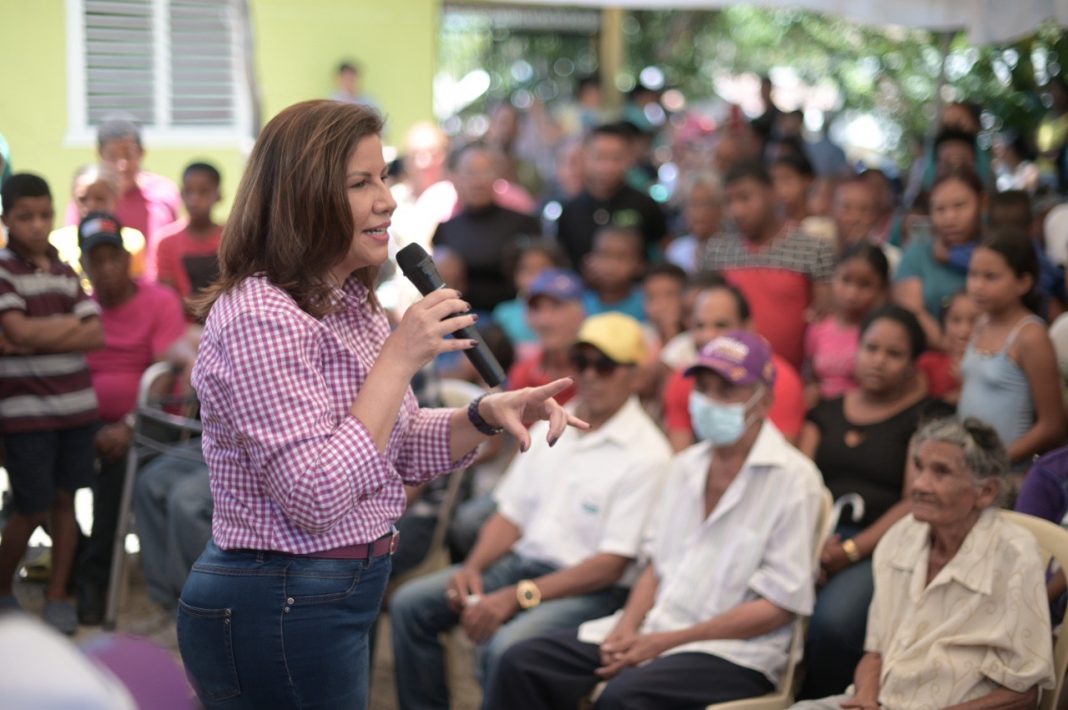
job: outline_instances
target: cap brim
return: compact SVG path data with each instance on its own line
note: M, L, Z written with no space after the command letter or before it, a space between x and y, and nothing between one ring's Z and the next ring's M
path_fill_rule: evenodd
M599 352L610 359L618 365L623 365L628 366L638 364L636 360L628 360L619 358L617 354L613 354L611 350L607 349L602 345L587 339L580 339L575 342L574 347L582 346L583 345L595 348Z
M528 304L539 298L549 298L560 303L569 302L576 302L581 300L581 295L566 295L550 292L535 292L527 295L526 300Z
M87 253L99 246L107 244L115 246L121 249L125 250L125 246L121 236L112 234L97 234L83 240L81 247L82 251Z

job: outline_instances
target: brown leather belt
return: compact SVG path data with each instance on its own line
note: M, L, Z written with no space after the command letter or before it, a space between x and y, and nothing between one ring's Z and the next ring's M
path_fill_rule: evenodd
M396 552L399 542L399 532L394 530L370 543L362 543L299 555L303 557L325 559L338 559L361 560L375 559L383 556L392 555Z

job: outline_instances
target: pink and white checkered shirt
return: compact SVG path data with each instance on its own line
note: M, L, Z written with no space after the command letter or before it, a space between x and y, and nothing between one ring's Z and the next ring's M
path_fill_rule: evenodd
M301 310L286 293L261 276L249 278L216 301L207 320L192 381L201 402L204 452L214 501L213 538L222 549L246 548L304 554L372 541L388 532L406 507L402 483L419 483L466 464L450 458L449 410L420 409L411 390L407 392L385 454L380 454L365 426L348 411L390 332L385 314L371 312L365 288L352 278L337 294L344 307L319 321Z

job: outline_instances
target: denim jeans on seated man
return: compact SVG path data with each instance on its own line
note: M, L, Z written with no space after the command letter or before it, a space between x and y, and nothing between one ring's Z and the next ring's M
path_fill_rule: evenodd
M874 582L871 559L867 558L852 565L832 576L818 592L806 639L805 658L821 660L807 664L804 682L798 694L799 699L820 698L839 694L853 682L853 672L863 656L868 612L874 591ZM840 524L836 531L842 540L851 539L862 529L859 525Z
M396 665L418 670L410 676L413 683L398 683L398 697L402 708L448 708L449 702L444 667L444 651L438 640L439 634L456 626L461 616L449 606L446 592L450 579L461 567L457 565L406 584L395 593L390 602L395 660ZM528 611L522 612L500 627L489 642L479 647L475 671L483 687L490 687L494 670L502 653L517 642L556 629L572 627L588 619L611 613L620 607L626 596L626 589L615 587L585 595L549 600ZM556 570L554 566L508 554L483 574L484 592L489 593L522 580L536 578Z
M138 473L133 500L144 575L150 598L165 609L174 609L190 569L210 539L213 504L209 484L208 468L203 461L196 458L202 449L198 438L179 446L176 452L161 455L149 463Z
M451 558L457 562L463 561L474 547L482 527L498 508L492 493L487 493L465 501L458 506L448 530L446 538Z

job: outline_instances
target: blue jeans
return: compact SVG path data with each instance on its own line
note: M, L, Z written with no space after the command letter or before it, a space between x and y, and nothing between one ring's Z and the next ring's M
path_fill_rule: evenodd
M487 494L467 500L459 505L454 514L453 520L448 530L447 539L451 557L453 561L463 561L473 549L481 529L488 519L496 512L497 506L496 501L492 493Z
M164 454L150 462L138 472L133 498L144 575L149 594L153 601L167 608L174 608L191 567L205 547L211 535L211 520L213 509L207 464L179 456ZM181 445L184 450L192 453L200 451L200 439Z
M391 557L382 557L368 561L317 559L278 553L251 551L224 551L210 541L189 575L179 601L177 631L182 658L197 695L207 709L270 708L366 708L369 666L367 635L378 614L391 566Z
M808 631L805 653L806 665L805 680L798 698L803 699L821 698L842 693L852 683L855 669L863 655L868 611L874 592L872 562L869 558L850 566L837 574L819 591Z
M445 595L447 584L459 566L454 567L414 580L400 587L391 599L390 606L398 697L401 710L426 710L449 707L443 650L438 635L455 627L460 617L448 605ZM625 601L626 589L611 588L581 596L549 600L530 610L521 612L499 628L490 641L479 648L476 669L483 688L491 687L499 659L508 648L519 641L561 628L572 628L587 620L611 614ZM554 571L555 567L508 554L483 573L483 590L487 593L525 579L531 579Z

